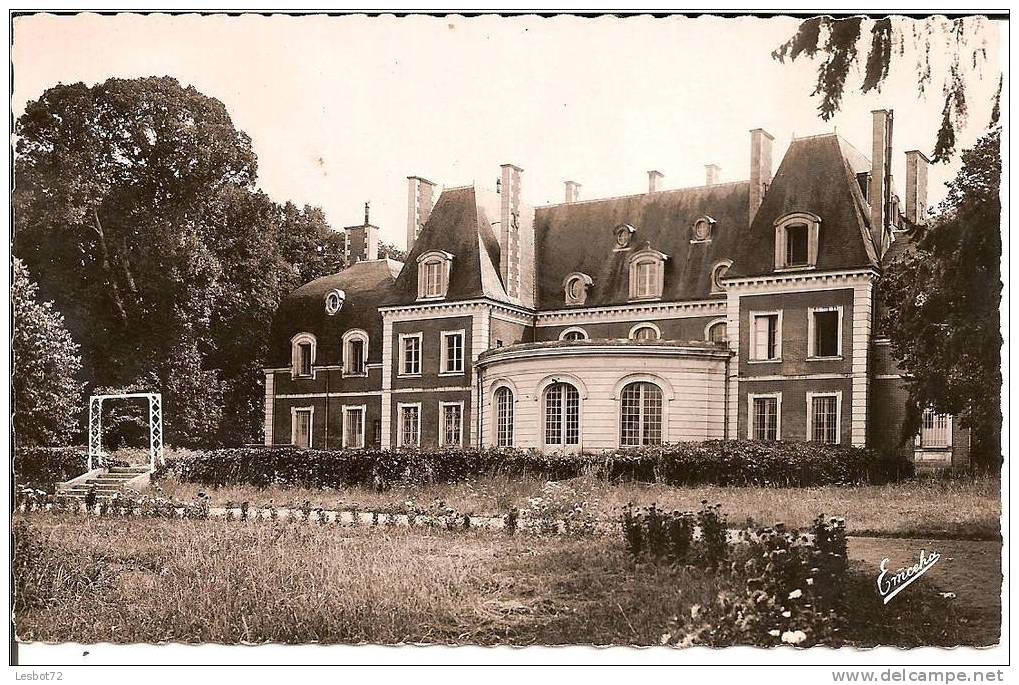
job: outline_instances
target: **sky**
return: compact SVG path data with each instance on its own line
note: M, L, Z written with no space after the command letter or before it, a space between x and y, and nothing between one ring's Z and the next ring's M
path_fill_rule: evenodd
M407 176L420 175L448 188L472 183L493 188L502 162L524 168L524 199L536 206L563 201L565 179L582 183L581 200L647 192L647 170L662 170L666 189L704 184L705 164L721 165L721 181L745 180L749 176L750 129L761 127L774 135L775 169L792 138L836 131L869 157L872 109L894 109L894 176L901 196L907 149L931 153L942 107L938 82L926 99L917 96L917 72L910 42L880 93L859 94L860 73L850 74L841 113L826 123L817 116L816 64L808 61L782 65L769 54L795 32L799 19L714 18L441 17L117 15L81 14L73 16L35 15L14 20L14 115L56 83L99 83L111 77L170 76L224 102L236 126L250 135L259 163L259 187L276 200L321 206L334 228L361 223L366 200L383 240L403 246L406 232ZM989 121L991 99L997 87L1004 24L987 21L980 35L989 50L982 80L973 81L968 124L959 139L961 147L971 146ZM959 166L957 162L931 168L929 205L939 201Z

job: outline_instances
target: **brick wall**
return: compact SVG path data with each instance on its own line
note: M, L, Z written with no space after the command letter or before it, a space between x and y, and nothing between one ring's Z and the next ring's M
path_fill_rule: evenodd
M420 415L421 419L420 433L421 447L428 448L438 447L439 441L439 402L463 402L463 445L470 446L471 425L474 418L471 408L471 395L469 390L451 391L437 391L431 390L419 392L402 392L394 391L391 396L391 408L390 445L395 448L399 443L398 433L399 427L399 404L404 403L421 403Z
M517 323L506 321L493 316L491 320L491 347L498 347L500 341L503 347L518 343L534 342L535 338L535 328Z
M748 437L749 430L748 415L748 394L763 394L781 392L781 439L798 441L807 440L807 411L806 392L842 392L842 407L840 419L840 444L847 445L851 444L851 423L852 381L848 377L828 380L801 380L797 379L769 381L743 381L739 382L738 403L738 438L743 439Z
M313 411L312 432L312 447L318 449L338 449L342 447L343 424L343 407L365 405L366 410L365 427L365 440L367 445L378 444L382 436L374 431L375 422L381 419L381 409L380 398L377 394L356 396L332 397L327 399L323 397L301 398L275 398L273 405L273 444L280 445L291 444L291 409L311 407Z
M458 316L414 321L394 322L392 330L392 389L421 388L429 389L453 386L470 386L473 375L471 359L473 324L473 316ZM439 375L443 341L442 331L464 330L464 373L453 375ZM399 377L399 372L402 359L400 347L400 334L422 333L422 370L421 377Z

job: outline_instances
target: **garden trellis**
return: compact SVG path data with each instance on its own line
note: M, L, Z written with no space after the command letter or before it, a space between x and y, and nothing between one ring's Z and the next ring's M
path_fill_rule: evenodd
M150 446L149 444L150 469L154 469L157 461L163 464L163 429L160 393L123 393L125 394L94 395L90 397L89 414L89 435L88 470L92 471L94 458L100 464L105 456L101 447L102 429L102 405L105 400L114 399L148 399L149 410Z

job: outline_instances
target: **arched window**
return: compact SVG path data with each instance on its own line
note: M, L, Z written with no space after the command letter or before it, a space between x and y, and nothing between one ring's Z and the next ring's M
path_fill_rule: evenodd
M344 377L355 376L367 376L368 337L366 332L360 329L354 329L344 333L342 340L343 354L343 368L342 372Z
M817 263L820 217L807 212L796 212L779 218L775 223L775 269L813 268Z
M722 280L725 276L731 266L732 262L728 260L720 262L713 267L711 277L711 293L720 293L725 292L726 287Z
M661 299L663 291L664 264L668 256L658 251L646 246L630 258L629 271L629 299L634 300L646 300Z
M727 342L727 324L725 319L713 322L708 325L705 334L705 339L710 342L721 343Z
M653 383L642 381L627 384L622 391L620 409L620 444L625 447L662 444L662 410L663 402L661 389Z
M292 338L292 358L291 373L292 377L314 377L314 366L316 351L316 339L314 335L310 333L303 332L296 335Z
M568 275L563 282L566 305L581 305L585 304L589 287L593 284L593 280L587 275L579 272L575 272Z
M451 265L453 254L438 250L433 250L424 253L418 257L418 299L445 298L448 286Z
M503 386L497 389L495 393L496 437L496 443L498 447L512 447L514 443L514 397L513 392L509 387Z
M558 446L562 447L579 445L580 427L580 396L576 387L568 383L554 382L546 388L543 395L544 405L544 445L549 446Z
M572 327L564 330L560 335L560 340L567 341L576 341L589 339L587 332L583 328L577 327Z
M630 339L638 341L653 340L657 340L661 339L661 331L656 325L649 323L642 323L634 326L631 330L629 335Z

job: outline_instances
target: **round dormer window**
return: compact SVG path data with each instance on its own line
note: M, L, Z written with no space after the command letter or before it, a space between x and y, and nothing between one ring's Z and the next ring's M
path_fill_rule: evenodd
M617 248L625 248L629 246L631 241L632 236L635 231L633 227L627 224L619 225L615 230L615 242Z
M706 217L702 217L695 222L693 226L693 239L697 241L705 241L711 238L711 226L712 222Z
M325 303L326 313L329 315L334 315L339 312L343 305L345 300L345 294L343 290L339 289L334 289L327 294Z

